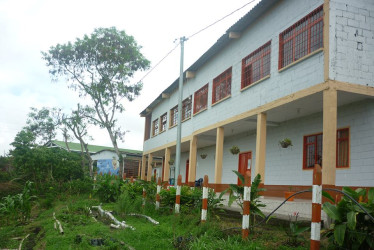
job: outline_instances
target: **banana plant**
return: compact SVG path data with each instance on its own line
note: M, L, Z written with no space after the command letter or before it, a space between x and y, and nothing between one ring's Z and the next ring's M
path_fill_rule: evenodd
M323 209L330 218L334 220L334 222L326 233L326 235L330 240L331 243L348 249L374 249L374 222L370 218L357 204L347 197L345 195L338 204L334 205L327 202L323 204ZM370 188L368 192L364 189L360 188L354 190L348 187L343 187L342 191L350 196L358 202L370 215L374 216L374 188Z
M259 208L267 206L259 201L260 193L261 192L266 190L264 188L260 188L259 185L261 182L261 175L257 174L253 181L251 185L250 203L251 219L251 224L254 225L255 221L255 215L257 215L263 218L265 218L265 216L261 210L262 209ZM232 205L234 201L243 209L243 202L244 188L243 184L242 185L230 184L228 191L230 191L229 200L228 205L231 206ZM242 182L240 183L244 183L244 176L240 173L237 171L233 170L233 171L238 177L241 181Z

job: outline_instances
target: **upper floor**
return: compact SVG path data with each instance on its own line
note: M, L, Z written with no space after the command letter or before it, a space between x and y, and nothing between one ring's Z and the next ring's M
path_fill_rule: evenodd
M373 86L374 72L374 3L369 1L317 0L287 0L279 1L263 0L229 29L213 46L185 71L184 76L182 114L182 137L186 137L197 131L268 103L323 82L329 79L358 84ZM176 127L178 112L178 78L140 114L146 118L144 151L175 141L177 131Z

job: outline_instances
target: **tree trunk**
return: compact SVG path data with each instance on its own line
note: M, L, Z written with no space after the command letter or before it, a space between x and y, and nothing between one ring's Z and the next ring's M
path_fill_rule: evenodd
M114 136L112 131L110 127L106 127L108 132L114 148L119 160L119 175L121 179L123 175L123 158L121 152L119 150L115 136Z
M88 159L89 163L89 171L90 177L93 177L93 161L88 149L88 144L84 143L82 139L82 142L80 143L83 143L86 155Z

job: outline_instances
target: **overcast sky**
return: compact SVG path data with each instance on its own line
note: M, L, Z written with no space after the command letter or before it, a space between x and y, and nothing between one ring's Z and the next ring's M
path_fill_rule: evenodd
M190 39L185 44L185 54L184 69L188 68L194 62L232 25L250 10L260 0L236 0L232 1L214 0L131 0L108 0L104 1L94 0L0 0L0 156L12 149L10 145L16 135L26 123L26 119L31 107L59 107L69 114L78 102L82 102L73 91L69 89L63 80L57 83L52 83L46 66L41 57L41 51L46 51L52 46L74 40L92 32L97 27L115 27L120 30L125 30L128 35L133 35L138 44L143 47L141 51L146 58L151 61L151 67L155 66L175 45L174 41L182 36L187 37L236 10L248 3L253 2L220 22ZM153 100L179 76L180 47L179 47L157 67L143 80L144 86L140 96L131 103L125 103L126 112L118 116L122 128L129 131L125 137L125 142L119 142L119 147L133 149L142 149L144 128L144 120L139 115ZM90 134L95 139L88 144L112 146L107 131L91 127ZM141 72L135 75L133 83L139 80L148 72ZM60 136L56 139L62 140Z

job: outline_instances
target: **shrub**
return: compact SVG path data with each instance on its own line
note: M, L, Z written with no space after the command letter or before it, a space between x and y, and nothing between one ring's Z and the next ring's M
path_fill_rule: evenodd
M374 249L374 223L366 213L353 201L347 197L345 195L340 202L336 206L327 202L323 204L323 209L329 217L333 219L334 223L331 225L331 229L326 232L326 235L332 244L349 249ZM371 216L374 216L374 188L371 188L367 194L366 190L361 188L354 190L348 187L343 187L342 191L351 196L355 200L371 214ZM367 202L363 201L367 200Z
M103 174L105 175L100 176L102 175L97 176L97 181L96 188L94 191L96 195L97 195L101 202L115 202L118 198L120 194L120 185L122 181L121 179L116 176L109 175L107 174Z

